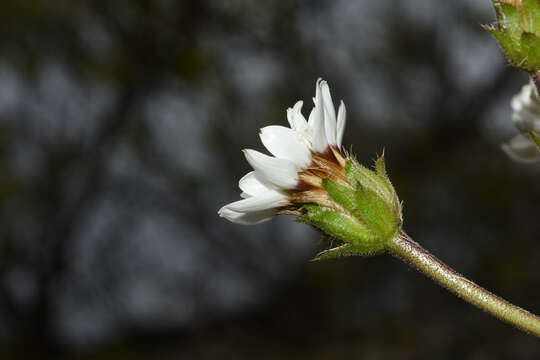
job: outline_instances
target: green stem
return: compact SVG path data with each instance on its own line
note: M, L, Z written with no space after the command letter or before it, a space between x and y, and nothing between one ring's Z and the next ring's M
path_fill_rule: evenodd
M540 77L538 73L531 73L530 75L534 85L535 85L537 94L540 95ZM531 138L538 148L540 149L540 138L532 131L530 131L529 134Z
M540 77L538 73L533 72L529 74L532 80L534 85L535 85L537 92L538 95L540 95Z
M531 138L538 148L540 149L540 139L534 132L530 131L529 134Z
M511 324L524 331L540 337L540 317L533 314L498 297L459 274L431 254L402 231L399 235L394 238L389 246L390 253L395 256L406 262L464 300L506 322Z

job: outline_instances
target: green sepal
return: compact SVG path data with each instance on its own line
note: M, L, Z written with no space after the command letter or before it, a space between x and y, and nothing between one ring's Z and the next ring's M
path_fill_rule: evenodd
M375 169L378 175L386 180L387 185L390 190L392 198L391 201L391 207L399 216L399 223L401 224L402 221L401 216L402 209L401 208L401 203L393 186L389 178L386 170L386 166L384 158L384 154L378 158L375 163Z
M529 32L524 32L521 36L521 45L523 60L523 68L528 71L535 71L540 68L540 38L534 34Z
M359 184L361 187L366 188L376 193L387 201L392 201L394 197L393 194L393 189L391 184L386 177L382 176L375 172L361 165L357 162L355 160L349 159L346 164L345 169L346 175L352 185Z
M306 213L297 220L306 223L319 229L328 236L338 239L340 241L354 245L369 244L378 242L378 237L373 231L353 217L349 215L341 213L326 207L311 204L305 205L301 209Z
M356 186L357 183L355 171L353 169L353 161L349 159L350 160L347 160L345 167L345 173L348 181L352 186Z
M335 182L330 179L323 179L323 187L332 200L341 206L360 222L370 228L382 238L390 232L383 224L388 223L391 228L395 228L396 222L397 224L395 211L392 211L392 206L377 194L371 190L358 185L356 191Z
M402 221L401 214L401 204L393 187L388 177L383 155L375 161L375 172L361 165L353 159L348 159L345 169L346 174L349 180L356 188L355 195L354 208L349 210L360 221L364 223L377 234L381 242L387 242L398 231Z
M507 35L507 33L494 28L489 26L485 27L496 39L502 51L507 58L512 64L516 64L519 57L519 49L516 49L515 44L512 40L510 36Z
M347 210L351 212L356 211L355 195L355 191L345 186L339 184L327 178L323 180L322 185L325 190L332 200L342 206Z
M505 3L501 4L495 4L495 8L498 22L498 28L488 27L487 28L497 40L504 54L513 65L517 66L522 59L520 53L521 35L523 31L521 28L521 17L517 8Z
M522 3L522 10L521 8L522 18L521 16L522 22L521 22L523 29L527 32L534 33L540 37L540 0L523 0Z
M515 44L519 44L519 43L523 30L521 27L521 17L518 9L509 4L503 3L496 6L496 11L500 30L506 33L510 40Z
M372 244L362 244L358 245L346 244L330 249L321 252L312 260L315 261L326 260L330 259L334 259L351 256L360 256L364 257L377 255L385 252L385 246L381 243L376 243Z
M384 159L384 155L381 155L375 162L375 169L377 174L382 177L388 180L388 176L386 171L386 167Z
M378 234L381 241L386 242L390 240L393 235L397 232L400 220L400 216L392 209L390 204L383 200L380 196L369 189L359 187L356 194L356 201L358 209L355 213L355 215L365 222L372 230Z

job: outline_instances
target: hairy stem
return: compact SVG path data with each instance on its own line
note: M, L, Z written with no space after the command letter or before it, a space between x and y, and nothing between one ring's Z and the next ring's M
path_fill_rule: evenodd
M469 280L453 270L415 242L407 235L403 231L393 239L389 247L390 252L395 256L406 262L456 295L483 310L506 322L511 324L524 331L540 337L540 317L512 304L493 294Z

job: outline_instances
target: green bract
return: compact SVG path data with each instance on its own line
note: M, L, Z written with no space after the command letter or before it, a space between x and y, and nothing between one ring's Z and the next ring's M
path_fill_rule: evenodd
M540 149L540 137L533 132L531 131L529 134L531 138L537 147Z
M304 215L298 219L317 228L327 236L338 242L340 246L324 251L317 256L316 260L355 255L364 256L374 255L385 251L389 242L397 235L401 228L402 223L401 204L391 183L386 174L383 156L375 162L375 171L362 166L355 159L348 159L345 168L347 183L334 181L328 178L323 180L323 187L329 199L335 206L307 205L303 207Z
M497 18L497 22L495 26L485 26L486 29L491 32L498 41L502 50L511 64L516 67L522 70L536 73L540 72L540 0L522 0L521 6L508 3L509 2L493 0Z

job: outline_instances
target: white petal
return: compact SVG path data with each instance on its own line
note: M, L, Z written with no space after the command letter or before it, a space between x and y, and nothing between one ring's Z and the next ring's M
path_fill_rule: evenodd
M303 101L298 101L293 108L287 109L287 117L291 128L298 132L305 132L308 126L307 122L303 115L302 116L301 110L303 105Z
M525 85L520 92L512 98L511 104L513 111L512 119L518 128L519 128L523 131L538 131L540 128L540 99L537 94L534 86L529 85Z
M343 137L346 124L346 109L345 105L342 100L341 102L338 111L337 124L336 137L336 141L338 148L341 148L342 142Z
M225 206L227 208L233 211L238 212L252 212L270 209L282 206L287 204L287 196L275 190L271 190L267 192L259 195L236 201Z
M308 124L310 129L310 133L312 141L312 147L313 151L318 152L322 152L326 150L328 144L325 133L324 120L324 110L321 93L320 85L321 79L318 79L316 86L316 95L314 99L315 105L309 117Z
M525 132L532 131L536 132L540 132L540 116L531 112L527 108L523 108L520 112L514 112L512 115L512 120L517 128Z
M294 129L295 124L294 121L293 116L294 112L293 108L288 108L286 112L287 114L287 119L291 128Z
M536 146L530 139L525 136L520 134L513 138L507 143L501 146L503 150L512 160L523 163L534 163L540 161L540 150Z
M523 96L521 91L519 94L513 96L511 102L511 106L514 111L521 111L521 110L523 107L523 101L522 103Z
M311 151L299 138L296 132L292 129L281 126L268 126L261 129L260 136L262 142L271 154L280 159L286 159L291 161L300 168L306 168L311 162Z
M325 119L324 123L325 127L325 132L327 140L329 145L336 145L336 129L335 114L334 116L334 120L330 120L332 119L327 108L325 107L324 109Z
M534 106L534 104L533 100L536 96L536 94L533 90L533 86L530 84L523 86L520 96L522 102L525 107L529 107Z
M295 187L297 183L297 168L291 161L284 159L280 159L268 156L257 151L249 149L244 150L244 154L247 160L257 173L257 176L281 188L287 189L291 189Z
M308 123L303 115L301 111L302 109L302 102L298 102L293 109L293 113L295 126L294 130L296 131L297 135L306 146L311 150L312 146L312 140L311 135L309 129Z
M234 211L229 209L225 206L218 211L218 214L223 217L232 222L240 224L248 225L252 225L260 223L267 221L271 219L275 216L275 209L264 210L256 212L243 213Z
M336 145L336 115L334 105L331 97L330 92L328 85L326 81L321 81L320 85L322 94L324 110L324 117L325 131L327 140L330 145Z
M241 194L241 197L248 198L246 197L255 196L273 190L271 186L263 181L257 175L255 171L251 171L239 180L239 187L243 192L244 195Z

